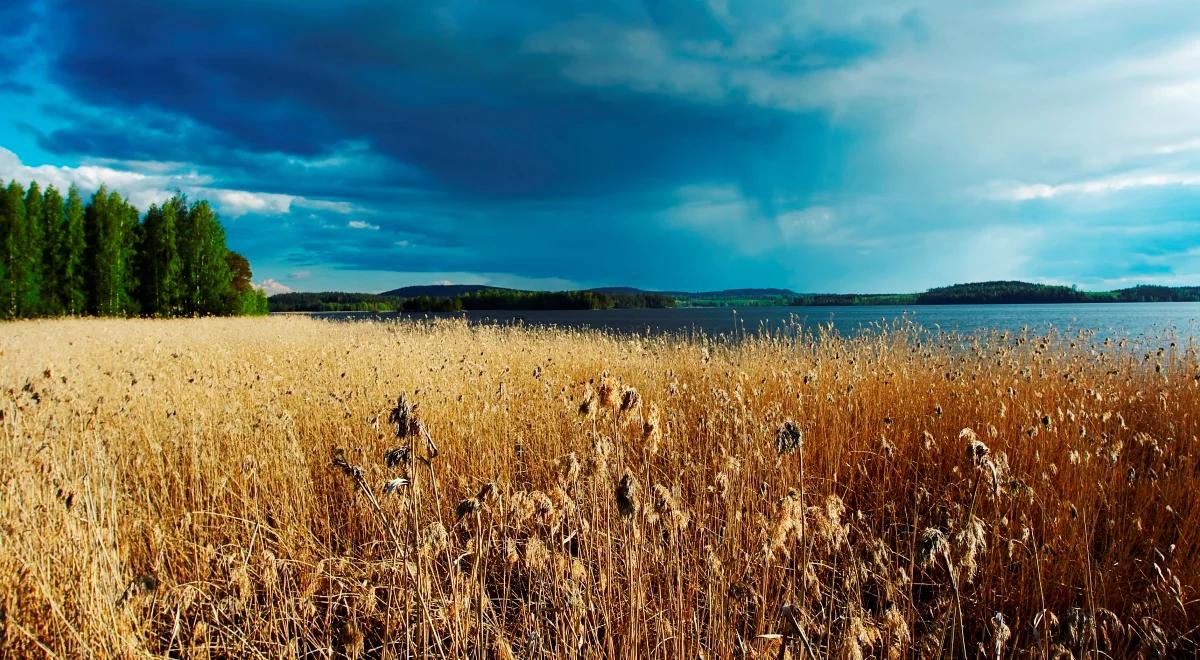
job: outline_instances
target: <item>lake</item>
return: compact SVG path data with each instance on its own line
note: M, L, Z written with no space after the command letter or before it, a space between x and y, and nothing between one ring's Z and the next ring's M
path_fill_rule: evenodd
M831 324L840 334L854 334L870 329L873 324L908 319L929 328L968 334L991 330L1019 332L1026 328L1035 333L1043 333L1053 328L1061 332L1072 332L1083 329L1095 331L1097 337L1161 337L1167 332L1182 338L1200 339L1200 303L1112 303L1105 304L956 305L702 308L533 311L477 311L452 313L314 313L313 317L347 321L437 318L464 318L473 323L525 324L598 329L632 333L704 333L712 335L755 332L763 328L780 328L794 320L807 327Z

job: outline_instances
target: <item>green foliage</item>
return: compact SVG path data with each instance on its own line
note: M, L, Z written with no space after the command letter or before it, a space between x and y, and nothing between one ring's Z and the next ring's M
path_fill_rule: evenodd
M1111 292L1118 302L1200 302L1200 287L1174 287L1143 285L1130 288L1122 289Z
M179 248L182 266L182 310L184 314L196 316L215 315L223 313L226 309L226 293L232 285L232 275L225 259L226 252L224 231L210 205L205 200L192 204L185 215L181 217L179 229Z
M88 309L91 313L103 316L125 316L136 312L134 286L136 282L133 258L139 233L138 212L118 194L102 186L93 196L85 211L85 268L88 284L87 291Z
M64 294L66 290L64 252L60 249L65 241L65 209L63 197L53 186L49 186L43 195L42 214L43 243L41 252L43 265L41 293L42 313L50 316L63 314L66 309Z
M900 305L915 304L919 294L804 294L791 299L789 304L795 306L845 306L868 305Z
M231 283L226 293L226 313L236 315L262 315L268 313L268 306L266 294L261 290L254 288L252 282L252 270L248 260L238 252L226 251L225 260L230 273Z
M462 296L447 297L425 296L417 296L400 300L395 308L407 312L452 312L463 311Z
M86 205L74 185L65 198L51 186L44 191L34 182L27 191L15 180L0 190L0 319L69 314L175 316L181 314L267 314L267 295L252 286L250 264L244 257L227 249L224 230L212 208L204 201L191 204L180 192L160 206L152 206L142 222L136 209L117 193L101 187Z
M991 281L986 282L956 285L931 289L917 296L917 304L1009 304L1086 302L1086 295L1068 286L1038 284L1016 281Z
M355 311L390 312L400 310L405 299L391 296L361 293L331 292L310 293L306 292L275 294L269 298L270 312L304 312Z
M675 305L672 297L660 294L614 294L589 291L567 291L553 292L506 289L481 289L474 291L446 297L429 296L399 297L395 296L337 292L278 294L269 298L271 311L312 312L356 311L452 312L466 310L510 310L515 311L632 308L665 308Z
M23 255L26 231L23 189L14 180L5 189L0 190L0 263L0 315L4 318L15 318L20 316L20 302L23 298L22 292L26 277Z
M228 314L254 316L265 315L269 313L269 306L267 296L263 290L251 288L240 293L236 293L231 296Z
M64 314L81 315L86 313L87 295L87 286L85 256L87 251L85 225L86 213L82 198L77 188L73 184L69 189L64 213L62 242L56 246L56 261L61 264L61 296Z
M26 231L22 251L25 276L25 281L21 291L20 312L21 316L34 316L43 313L42 294L44 267L44 256L45 233L43 225L43 194L37 182L31 182L24 199Z
M181 288L182 262L177 243L177 218L188 204L181 194L177 194L160 207L153 204L147 212L142 225L142 238L139 253L139 298L142 314L153 316L174 316L178 314L182 292Z
M0 261L4 262L0 270L0 317L9 318L33 316L40 312L41 273L43 260L42 209L42 195L39 187L35 184L26 192L19 182L13 181L0 193Z
M933 288L923 293L911 294L807 294L794 297L790 304L799 306L822 305L834 306L857 305L894 305L991 304L1048 303L1085 302L1086 295L1068 286L1046 285L1014 281L992 281Z

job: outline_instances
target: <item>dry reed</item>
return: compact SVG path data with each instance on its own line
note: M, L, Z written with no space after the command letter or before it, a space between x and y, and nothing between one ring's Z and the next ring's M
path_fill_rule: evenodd
M1193 491L1200 472L1200 369L1195 346L1171 339L1100 341L1086 334L952 336L897 324L860 337L785 332L742 339L639 337L570 330L469 327L461 322L335 324L300 318L157 321L37 321L0 326L0 656L300 657L915 657L1177 656L1197 654L1200 500Z

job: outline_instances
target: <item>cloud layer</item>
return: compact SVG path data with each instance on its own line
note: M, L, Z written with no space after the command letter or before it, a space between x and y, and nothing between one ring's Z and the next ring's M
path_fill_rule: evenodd
M182 2L35 0L0 9L0 114L0 176L118 188L143 206L177 189L213 200L228 223L231 242L250 257L262 281L293 288L377 289L443 279L546 286L625 284L670 288L778 285L813 291L916 289L955 281L1014 276L1095 286L1128 281L1200 281L1194 246L1200 222L1200 17L1189 2L1027 1L965 5L945 0L681 3L674 0L588 4L568 0L484 3L282 2L277 0Z

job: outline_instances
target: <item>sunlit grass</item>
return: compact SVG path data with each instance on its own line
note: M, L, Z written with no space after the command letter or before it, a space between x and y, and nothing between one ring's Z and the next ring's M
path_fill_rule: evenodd
M1194 348L1170 342L1102 344L1077 336L937 337L903 324L860 338L775 335L735 343L607 335L594 332L411 324L331 323L299 318L171 321L43 321L0 326L0 595L0 656L364 656L629 657L903 657L1194 653L1200 561L1196 546L1200 368Z

